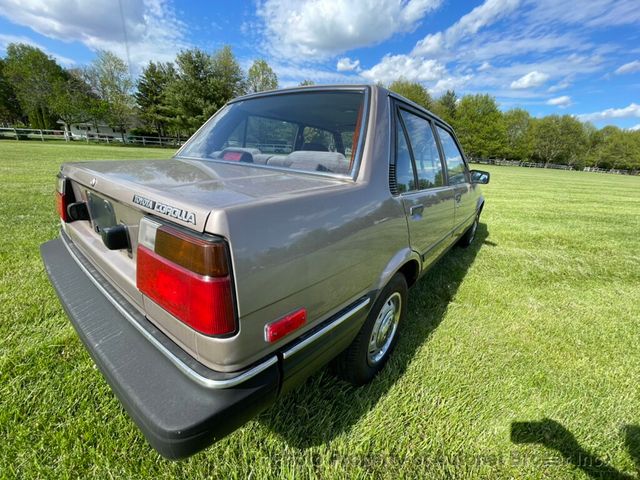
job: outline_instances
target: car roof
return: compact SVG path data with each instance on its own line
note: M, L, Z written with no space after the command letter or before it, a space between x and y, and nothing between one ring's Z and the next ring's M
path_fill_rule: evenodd
M441 118L431 111L399 94L379 85L367 84L324 84L320 85L299 86L253 93L241 96L233 99L228 102L229 104L250 99L267 96L284 94L317 91L352 91L372 89L378 90L378 97L385 96L389 96L405 103L420 111L424 112L453 131L453 128Z

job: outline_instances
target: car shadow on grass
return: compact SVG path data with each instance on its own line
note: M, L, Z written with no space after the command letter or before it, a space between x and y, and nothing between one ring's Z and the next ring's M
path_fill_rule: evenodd
M302 449L327 442L346 431L377 404L380 399L404 373L416 351L430 336L442 321L451 302L480 249L486 246L490 248L496 244L487 244L488 231L486 224L480 223L472 246L465 249L455 247L436 263L424 277L410 290L407 317L400 331L399 341L387 365L371 384L357 388L339 380L326 368L309 378L305 383L282 398L271 408L258 417L258 421L282 437L291 445Z
M629 480L640 479L640 426L632 425L627 425L623 428L626 447L635 465L636 471L636 476L631 476L616 469L601 458L582 447L573 434L557 421L546 418L537 422L514 422L511 426L511 441L518 444L539 444L558 452L566 462L570 463L594 479Z

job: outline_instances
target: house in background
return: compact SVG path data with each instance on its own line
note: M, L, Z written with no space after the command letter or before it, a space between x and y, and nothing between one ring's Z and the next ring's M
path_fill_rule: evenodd
M107 138L107 137L116 141L123 141L123 135L126 139L128 133L134 126L127 128L123 130L118 127L113 127L99 122L97 125L91 122L84 122L72 123L68 125L60 119L57 123L70 135L71 139L84 139L98 136L101 138Z

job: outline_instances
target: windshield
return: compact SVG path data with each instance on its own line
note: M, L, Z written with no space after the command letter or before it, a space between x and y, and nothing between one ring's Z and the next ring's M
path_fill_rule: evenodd
M180 151L179 156L199 159L246 163L271 167L343 175L352 175L354 167L362 120L364 100L364 90L354 91L337 91L329 92L317 91L270 95L232 103L217 113Z

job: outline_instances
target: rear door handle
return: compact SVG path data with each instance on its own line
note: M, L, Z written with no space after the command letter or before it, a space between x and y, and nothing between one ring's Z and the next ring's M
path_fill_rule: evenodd
M420 204L418 204L410 207L410 215L413 216L421 215L422 214L424 209L424 205Z
M457 204L461 203L462 195L461 193L457 193L456 195L455 193L455 200Z

